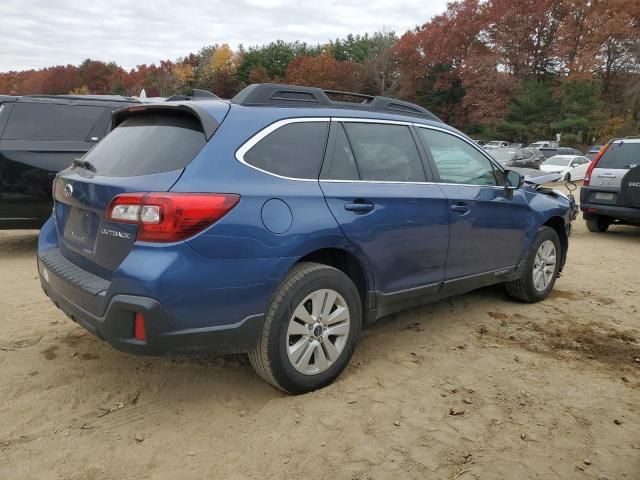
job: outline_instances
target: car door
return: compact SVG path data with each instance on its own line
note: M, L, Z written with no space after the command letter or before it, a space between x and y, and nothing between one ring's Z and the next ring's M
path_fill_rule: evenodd
M430 290L436 291L443 281L449 234L449 220L447 200L441 189L433 183L428 183L424 160L419 152L414 134L409 124L376 122L353 119L332 122L326 157L321 174L320 184L330 209L345 235L365 256L372 270L379 300L392 302L399 295L428 294Z
M571 163L572 167L571 178L577 180L584 179L588 166L590 162L587 158L581 156L577 156Z
M462 136L455 133L428 127L417 127L418 135L429 155L439 185L447 196L450 216L450 239L444 279L450 281L485 274L495 275L511 271L521 258L529 221L529 209L524 192L520 190L506 190L503 185L504 174L494 162Z

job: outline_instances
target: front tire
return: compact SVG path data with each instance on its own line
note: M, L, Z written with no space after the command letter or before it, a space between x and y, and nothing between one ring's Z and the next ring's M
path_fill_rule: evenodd
M318 263L304 262L295 266L287 275L276 290L266 316L256 349L248 355L255 370L265 381L288 393L300 394L321 388L333 382L346 367L352 355L361 329L362 317L362 305L357 288L348 276L338 269Z
M538 231L525 259L524 272L520 278L505 284L508 295L515 299L529 303L534 303L545 299L553 288L560 269L562 254L562 248L558 235L555 230L544 225Z
M564 177L564 181L567 182L571 181L571 175L570 173L566 173Z
M601 216L596 216L585 219L587 228L590 232L599 233L603 233L607 231L611 223L608 219Z

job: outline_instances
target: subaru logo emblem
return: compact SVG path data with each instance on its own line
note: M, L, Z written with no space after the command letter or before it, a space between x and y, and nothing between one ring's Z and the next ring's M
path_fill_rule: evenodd
M71 184L66 184L63 192L65 198L69 198L72 196L73 192L73 188Z

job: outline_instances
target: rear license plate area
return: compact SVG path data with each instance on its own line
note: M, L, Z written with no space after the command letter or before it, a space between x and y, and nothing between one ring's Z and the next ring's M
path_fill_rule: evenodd
M610 205L616 204L617 196L616 192L593 192L590 196L590 201L595 202L593 203L612 204Z
M595 195L595 199L599 200L612 201L614 198L614 193L608 192L596 192Z
M92 241L95 237L95 216L92 212L74 207L73 207L68 215L64 230L64 236L68 241L77 246L84 249L91 249Z

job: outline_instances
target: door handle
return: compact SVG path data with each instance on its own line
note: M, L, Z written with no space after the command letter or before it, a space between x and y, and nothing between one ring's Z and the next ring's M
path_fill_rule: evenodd
M470 212L471 209L469 205L463 202L458 202L450 206L450 210L462 214L460 215L465 215Z
M375 205L370 202L363 200L358 200L358 199L351 203L346 203L344 206L345 210L349 211L353 211L355 213L359 214L363 214L372 211Z

